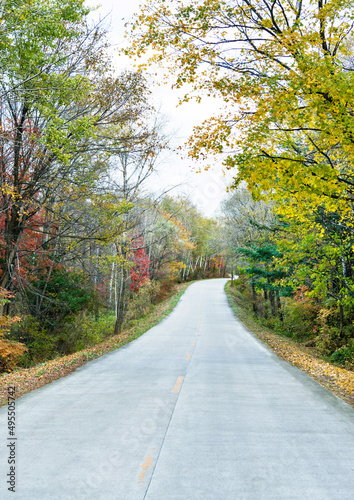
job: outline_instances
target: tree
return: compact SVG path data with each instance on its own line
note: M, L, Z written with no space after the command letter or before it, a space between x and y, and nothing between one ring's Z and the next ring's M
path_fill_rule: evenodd
M339 212L330 212L320 206L313 212L308 214L308 219L312 220L312 224L297 224L291 223L287 229L286 236L278 243L284 254L279 264L291 270L287 280L292 287L305 287L307 295L327 304L328 307L335 307L338 311L338 329L339 338L342 337L344 327L350 325L353 317L354 293L353 266L353 251L354 235L351 220L343 220Z
M268 244L256 246L253 245L248 248L238 248L237 251L245 256L251 262L252 266L245 269L245 271L250 277L253 296L253 309L256 315L258 314L257 299L257 289L263 290L265 300L269 299L270 307L272 316L278 315L282 322L283 314L281 308L280 295L290 295L292 291L289 286L282 286L280 280L286 276L286 272L276 265L275 258L283 257L276 247L276 246Z
M224 113L196 128L190 143L192 157L201 157L208 153L225 154L224 164L226 168L237 168L235 186L245 181L254 194L272 198L282 205L282 210L290 216L305 219L309 205L315 207L322 201L328 209L339 208L344 217L351 214L350 203L353 199L354 172L352 167L354 150L352 101L353 97L353 71L346 64L350 55L353 26L352 1L340 0L309 2L294 2L258 0L210 1L196 0L167 4L162 0L147 3L132 25L133 46L126 51L138 57L150 47L156 52L152 59L169 66L177 87L190 83L198 100L203 92L221 97L226 104Z
M132 246L132 255L131 260L133 265L130 269L130 291L136 293L139 289L149 278L149 268L150 260L145 250L144 245L143 238L139 236L134 242Z
M129 121L135 121L148 107L146 99L147 92L145 79L140 74L127 72L117 76L111 71L109 59L105 52L105 29L100 25L89 27L86 18L88 11L82 0L14 1L5 2L0 34L1 83L2 101L0 112L0 204L3 217L1 274L0 285L7 290L16 291L16 277L19 273L17 264L32 246L28 246L28 232L38 233L36 253L50 252L53 263L63 253L64 241L83 238L83 223L88 212L82 200L94 197L101 177L107 170L108 157L113 144L117 143L120 128ZM79 216L70 217L79 198L84 207ZM99 231L102 239L102 227L96 227L96 232L84 237L91 240ZM43 303L43 290L32 290L41 296L38 305ZM9 302L0 307L4 315L8 312ZM111 126L116 126L113 135L108 132ZM54 267L49 264L48 280Z
M144 183L151 174L159 154L166 143L157 122L152 124L147 121L142 124L136 124L126 128L115 146L111 161L119 172L120 181L115 183L116 188L115 195L120 200L131 205L133 209L124 213L120 235L113 240L116 262L112 267L112 274L111 283L114 284L116 300L116 315L115 334L120 333L127 310L130 287L131 274L130 270L131 266L130 258L132 251L137 250L139 243L144 235L146 228L141 229L141 220L149 205L146 206L142 191Z

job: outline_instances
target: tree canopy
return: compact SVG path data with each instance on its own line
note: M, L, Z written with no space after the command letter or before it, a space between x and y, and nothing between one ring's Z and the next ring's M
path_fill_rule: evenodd
M234 187L244 181L255 195L276 198L290 215L300 217L310 204L317 206L320 202L330 209L339 205L343 214L348 213L348 204L353 198L353 93L352 48L353 14L352 1L308 1L304 2L257 0L204 1L200 0L168 3L161 0L148 3L136 17L131 30L133 42L128 52L138 57L150 48L154 51L153 60L168 66L175 79L175 86L192 85L194 95L200 98L203 92L222 97L226 105L220 116L211 118L196 129L190 141L190 154L196 158L210 153L223 154L225 168L236 168Z

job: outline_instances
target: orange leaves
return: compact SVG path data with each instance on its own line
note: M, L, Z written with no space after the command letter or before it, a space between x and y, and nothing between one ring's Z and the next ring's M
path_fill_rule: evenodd
M18 362L21 357L28 349L21 343L1 338L0 339L0 372L7 371L12 371L16 366Z
M18 360L28 349L21 343L9 340L4 338L6 334L10 331L12 325L21 320L19 317L0 316L0 371L10 371L15 367ZM9 300L12 296L10 292L0 288L0 306L3 307Z

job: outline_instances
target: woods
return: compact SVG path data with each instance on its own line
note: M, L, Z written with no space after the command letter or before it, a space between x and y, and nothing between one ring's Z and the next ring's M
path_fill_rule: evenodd
M174 282L192 279L198 272L208 276L221 275L222 259L218 256L217 223L204 218L187 199L155 195L146 191L145 185L161 152L167 145L160 119L150 101L147 78L140 72L123 70L119 73L112 63L105 23L89 21L90 10L79 0L41 2L15 0L4 2L0 30L1 83L0 138L1 180L0 259L1 311L0 358L2 371L12 370L16 365L29 366L58 355L69 354L120 332L125 323L144 314L169 291Z

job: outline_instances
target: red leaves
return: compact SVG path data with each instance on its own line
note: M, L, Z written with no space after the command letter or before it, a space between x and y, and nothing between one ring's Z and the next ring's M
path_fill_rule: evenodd
M146 282L149 278L149 271L150 261L149 257L146 253L144 246L144 241L142 236L134 240L132 253L131 260L134 264L130 271L130 276L131 280L130 289L132 292L136 293L144 282Z

